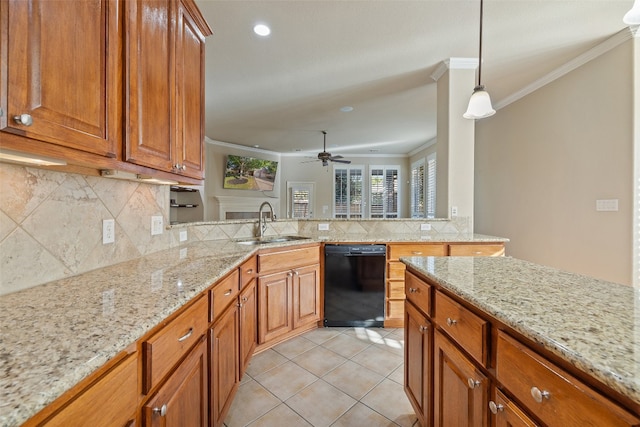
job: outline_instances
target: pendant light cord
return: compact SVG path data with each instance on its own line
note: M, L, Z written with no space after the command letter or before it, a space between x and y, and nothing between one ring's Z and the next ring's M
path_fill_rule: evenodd
M482 57L482 45L483 23L483 0L480 0L480 15L479 38L479 54L478 77L478 86L481 86L481 79Z

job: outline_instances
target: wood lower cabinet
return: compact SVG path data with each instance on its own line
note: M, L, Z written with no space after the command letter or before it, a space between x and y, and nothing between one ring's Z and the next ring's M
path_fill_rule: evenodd
M514 427L553 426L565 427L582 426L640 427L640 417L624 408L624 403L613 401L613 394L594 389L594 380L576 370L568 371L532 349L530 343L505 325L470 302L450 292L435 281L424 277L414 270L407 270L406 275L407 297L405 312L405 391L423 427L476 426Z
M422 426L431 425L433 407L432 402L432 356L433 328L428 318L411 303L406 300L405 323L405 354L404 389L411 403Z
M498 427L538 427L540 424L537 424L519 408L517 404L504 395L501 391L496 389L494 400L489 402L489 407L492 414L493 426Z
M307 247L267 252L258 256L258 350L263 349L294 334L316 327L321 319L322 306L319 257L320 253L318 244Z
M120 106L122 83L120 79L121 60L120 16L122 3L110 0L89 0L78 2L56 2L37 0L13 0L0 2L0 18L2 38L10 37L5 58L1 61L0 78L3 88L0 94L0 130L11 134L112 158L120 154L122 110ZM42 144L42 154L47 155L47 144Z
M208 371L206 337L202 335L197 344L177 367L164 383L143 407L143 427L160 427L183 426L204 427L208 426Z
M434 335L434 387L433 391L434 401L434 426L442 427L455 426L488 426L489 380L453 343L437 330Z
M240 330L239 315L239 306L232 305L215 321L210 333L210 363L212 368L211 383L211 401L210 406L212 426L222 426L226 415L230 407L234 395L239 385L240 378L239 374L240 366L239 346L238 342Z
M392 243L387 246L387 268L386 287L385 310L385 319L384 323L385 327L402 327L404 319L405 279L405 264L399 261L401 257L420 256L447 256L447 245L443 243Z
M240 379L244 373L254 352L257 345L257 330L258 326L257 321L257 282L254 278L245 288L239 296L239 317L240 329L239 346L240 368Z

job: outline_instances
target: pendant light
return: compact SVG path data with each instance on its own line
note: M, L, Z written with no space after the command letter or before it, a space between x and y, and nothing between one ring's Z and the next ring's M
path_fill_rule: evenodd
M481 83L482 51L482 35L483 13L483 0L480 0L480 15L479 48L478 78L478 82L474 89L468 105L467 111L463 115L464 118L469 119L480 119L494 115L495 111L492 106L490 97Z
M623 22L628 25L640 25L640 0L635 0L633 7L625 14L623 18Z

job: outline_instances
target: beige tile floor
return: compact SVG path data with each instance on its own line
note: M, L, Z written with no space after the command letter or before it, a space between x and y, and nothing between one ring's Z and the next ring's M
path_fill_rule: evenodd
M417 419L403 389L403 356L404 340L403 329L363 328L321 328L292 339L254 356L245 374L225 422L226 427L287 427L310 426L357 427L418 426Z

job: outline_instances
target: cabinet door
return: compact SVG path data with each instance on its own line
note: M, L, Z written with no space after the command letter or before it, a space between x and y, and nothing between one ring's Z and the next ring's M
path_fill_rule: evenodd
M125 24L127 37L126 44L126 116L127 132L125 160L133 163L166 171L172 171L173 150L171 130L174 125L172 114L173 89L175 84L175 75L171 60L174 54L174 28L170 25L176 4L174 0L139 0L125 2L126 12Z
M176 87L176 110L177 120L175 134L176 159L179 173L193 178L200 179L204 177L204 134L203 130L204 118L204 84L205 80L204 69L205 42L204 37L192 18L180 1L178 6L176 40Z
M0 115L0 130L108 157L117 157L117 145L121 142L120 123L121 108L119 103L121 86L119 75L121 44L119 40L119 2L106 0L94 0L66 2L35 0L13 0L0 2L1 21L6 25L1 31L11 37L0 71L0 107L7 113ZM33 124L19 124L14 116L29 115Z
M319 321L321 308L320 293L319 265L309 266L309 267L294 269L293 274L293 329L310 323Z
M432 326L425 316L421 313L409 302L405 302L406 309L405 314L405 370L404 385L405 391L423 426L430 425L432 409L431 404L431 380Z
M495 427L537 427L538 425L532 420L512 401L505 396L501 391L496 389L495 392L496 393L495 400L489 403L489 407L493 415L492 415Z
M239 356L238 352L239 320L239 311L237 305L232 305L216 321L211 332L211 362L212 369L211 390L211 418L214 426L221 426L231 404L232 398L239 383Z
M204 427L208 425L208 379L206 338L202 336L200 341L180 364L154 396L143 406L143 425L149 427L163 426L161 427L183 426Z
M257 344L257 290L256 281L254 278L245 288L240 295L240 359L240 378L248 364Z
M258 282L259 302L259 310L258 314L259 318L259 343L263 344L292 330L292 321L290 313L292 302L292 272L284 272L260 277Z
M488 423L488 398L489 380L443 335L436 331L434 345L434 425L439 427L458 426L471 426L486 427Z

